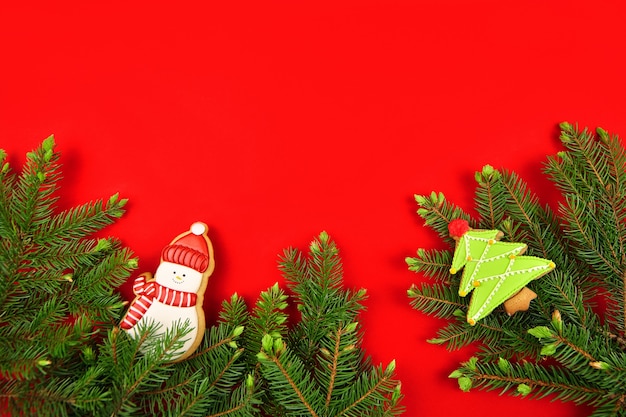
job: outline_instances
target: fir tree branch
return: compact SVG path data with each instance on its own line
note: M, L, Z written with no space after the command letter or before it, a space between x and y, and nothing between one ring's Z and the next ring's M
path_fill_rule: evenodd
M436 279L445 284L451 285L451 275L449 271L453 253L449 250L427 250L419 248L416 257L407 257L405 260L411 271L416 272L420 272L428 277Z
M287 327L287 297L277 285L262 294L251 315L237 295L223 305L219 324L205 333L205 344L194 354L182 362L170 363L170 352L178 350L187 331L181 328L161 334L155 326L145 326L136 338L119 331L123 303L115 289L126 280L137 263L117 239L95 239L88 237L122 216L125 201L114 195L107 201L92 202L55 214L56 184L61 174L51 138L30 155L20 177L15 176L5 163L0 170L0 276L7 278L0 281L0 344L14 352L0 361L0 399L5 399L16 414L126 416L138 414L247 417L264 412L274 416L307 415L326 417L329 410L344 409L347 416L380 415L399 415L400 387L392 378L392 366L383 373L369 371L371 359L363 357L355 318L364 307L365 291L342 289L343 271L336 246L324 232L310 246L310 259L289 258L292 263L283 269L302 314L301 322ZM274 358L274 362L255 357L260 351ZM262 335L268 335L272 346L263 345ZM282 336L295 346L288 350ZM4 163L5 154L0 150L0 163ZM2 377L14 379L9 385Z
M381 374L379 378L376 379L374 384L365 392L359 397L342 410L336 414L336 417L344 416L349 417L353 415L353 410L361 405L369 398L375 396L388 389L390 383L393 383L392 376L393 369L395 368L395 362L391 362L385 371L378 369L373 374Z
M554 302L552 303L557 304L555 301L558 301L558 305L556 308L561 312L566 311L583 327L587 327L588 315L593 313L585 309L584 301L580 299L577 288L573 285L566 286L566 282L563 280L559 281L558 278L562 274L556 273L550 277L546 278L550 285L550 288L557 291L558 296ZM547 315L551 313L546 311ZM564 279L568 279L565 276Z
M575 386L563 383L559 383L541 379L528 377L503 376L478 372L472 372L471 375L472 379L479 382L495 382L507 385L516 385L525 384L534 387L539 387L549 392L549 393L557 391L563 393L567 393L568 397L577 393L582 393L586 395L594 395L599 400L607 395L606 391L601 389L585 386ZM586 402L588 401L580 401L580 403Z
M541 211L537 204L535 196L531 194L515 173L502 172L502 182L504 190L506 190L508 199L512 206L510 207L511 213L516 215L528 228L532 233L533 242L539 245L540 255L545 258L550 258L550 254L544 244L544 239L540 230L538 230L537 223L533 211Z
M62 393L56 391L49 388L41 388L36 391L32 391L29 396L30 400L30 405L34 407L39 404L52 403L60 403L72 406L74 405L76 401L74 397L70 397L62 395Z
M561 140L567 150L549 158L545 170L564 197L559 206L559 217L547 206L540 206L538 198L515 173L493 171L488 166L474 176L479 184L475 196L476 209L481 218L478 225L505 231L507 238L527 242L531 254L553 260L558 269L552 274L531 284L538 296L528 312L502 320L496 314L486 327L469 330L454 321L438 332L438 337L430 342L445 343L448 348L462 346L473 341L482 341L480 358L493 358L494 362L479 365L475 357L450 376L457 379L461 389L468 390L474 385L488 389L516 390L517 395L543 397L551 395L556 399L595 406L594 417L626 415L626 366L626 191L626 149L617 139L598 128L599 141L586 131L563 122ZM414 307L426 313L451 319L463 313L463 307L455 309L454 303L459 303L453 283L444 281L452 290L436 286L419 289L413 285L409 291ZM447 241L445 222L436 212L450 213L449 206L435 192L429 197L420 197L418 214ZM431 265L424 255L406 260L411 270L431 275L442 274L446 265ZM598 295L604 296L603 310L593 310ZM552 357L558 366L551 367L539 361L547 356ZM506 358L521 359L522 365L510 364ZM537 363L528 362L533 357Z
M619 246L619 253L622 254L622 265L626 264L626 222L624 216L626 203L622 197L626 191L626 151L622 146L617 136L610 137L603 129L599 128L597 130L602 144L607 148L609 156L612 162L609 167L612 172L611 177L615 184L610 190L610 202L615 218L615 223L618 234Z
M450 325L440 330L437 338L428 339L428 343L445 345L450 349L458 349L476 340L477 332L475 327L471 327L463 323L451 323Z
M242 402L231 408L220 412L208 415L205 417L222 417L227 415L232 414L243 409L247 406L247 403L243 402ZM248 396L250 397L253 395L251 394Z
M555 335L556 342L563 345L572 352L584 358L585 362L581 363L574 357L568 353L561 353L557 352L555 356L558 360L572 370L579 368L591 368L604 365L597 365L605 362L599 360L590 352L569 339L559 335ZM594 376L596 378L587 378L590 380L597 379L599 385L612 389L618 387L623 390L624 386L623 379L623 373L626 372L626 369L620 366L610 365L606 369L602 369L604 375ZM582 377L586 372L579 370L579 373Z
M589 216L590 214L586 207L575 209L579 204L572 198L567 198L568 202L571 209L565 209L565 215L572 227L576 236L575 238L579 243L580 246L585 253L591 253L591 256L583 256L590 260L590 264L594 266L596 270L608 272L608 275L613 274L621 277L622 273L604 254L599 245L600 241L590 234L585 222L582 216ZM598 229L602 230L605 226L603 225ZM613 251L614 259L617 254ZM596 258L600 262L595 261ZM592 256L594 259L590 259ZM605 233L601 231L600 233Z
M554 337L557 342L564 345L579 355L585 358L589 362L595 362L596 360L593 355L568 339L559 335L555 335Z
M192 413L195 407L204 400L205 400L205 395L197 394L199 393L193 393L195 394L183 409L177 410L177 417L183 417L187 415L188 413Z
M477 210L481 218L481 228L490 229L497 229L506 216L506 200L502 182L501 174L489 165L485 165L481 171L475 173L475 179L478 184L475 199Z
M626 394L624 394L620 396L619 397L615 403L615 405L612 410L613 415L618 415L619 412L625 408L626 398Z
M52 196L56 188L56 183L60 177L59 172L60 165L58 164L59 154L54 151L54 138L51 136L42 142L41 146L29 153L21 174L15 185L13 197L9 203L9 209L11 213L14 225L18 231L18 237L22 233L28 233L37 227L40 220L49 217L52 211L51 207L57 199Z
M362 302L365 298L365 290L354 291L342 289L342 270L337 248L328 235L323 232L311 242L308 256L295 249L286 250L280 262L281 270L294 296L301 319L286 336L286 343L282 340L282 335L276 332L264 334L261 339L261 348L257 356L263 381L267 386L270 407L265 406L263 412L275 416L316 416L323 417L338 416L338 410L344 410L346 417L373 415L398 415L402 410L397 404L401 397L399 386L391 389L393 368L390 364L385 374L370 369L370 359L363 357L363 353L359 346L361 342L356 317L363 308ZM271 306L262 294L262 310Z
M180 388L186 387L194 381L196 375L191 375L191 376L174 385L168 386L164 386L163 388L156 390L147 391L141 394L145 396L164 394L165 393L176 391Z
M227 363L226 363L222 369L214 378L210 385L211 387L215 387L222 379L228 370L230 370L233 365L235 362L244 351L244 349L238 349L231 357Z
M117 347L117 342L119 335L119 328L116 327L115 326L109 334L109 343L111 350L111 356L112 362L115 366L119 364L118 358Z
M151 325L139 331L139 337L136 342L132 344L133 348L129 363L132 364L136 363L138 357L141 353L141 347L146 345L155 328L153 325ZM119 330L118 327L114 329Z
M604 331L603 334L610 339L615 341L619 346L622 350L626 350L626 339L609 331Z
M183 338L190 330L186 327L178 327L171 331L168 330L160 341L151 341L148 357L144 356L141 364L136 359L141 347L145 345L154 336L155 326L150 326L139 331L139 338L133 342L134 348L131 358L130 365L140 372L133 375L133 381L129 386L121 385L118 400L114 402L111 417L115 417L120 413L127 403L131 402L139 387L143 385L149 378L157 376L156 370L168 367L166 363L169 357L170 352L176 351L180 346Z
M496 219L494 207L493 203L494 199L494 194L492 189L493 189L491 182L487 181L484 184L485 191L487 195L486 201L488 202L488 216L487 221L489 226L485 228L492 229L496 229L498 222Z
M595 163L599 160L598 155L599 150L595 145L593 138L586 129L579 131L577 126L573 126L567 123L563 123L559 126L562 128L561 139L564 144L579 156L578 160L585 164L591 171L602 189L605 187L605 176L599 173L608 168L608 164ZM594 148L596 153L594 155Z
M221 417L226 416L231 414L235 414L240 411L244 410L252 404L254 403L254 392L252 384L249 379L246 384L247 391L243 399L233 398L239 401L233 402L230 407L224 410L219 412L206 415L206 417ZM251 415L249 412L246 416Z
M622 302L623 322L625 327L626 327L626 269L622 275ZM621 332L621 336L626 336L626 328L622 327ZM618 341L619 340L623 341L623 339L619 337Z
M320 417L305 396L303 392L292 377L294 373L293 370L288 370L283 366L282 362L277 355L270 350L270 352L261 353L259 357L262 362L270 362L279 373L282 378L288 385L292 393L296 395L301 406L313 417Z
M123 208L128 200L119 200L116 194L110 198L108 202L98 201L88 203L81 206L70 209L59 214L44 222L33 234L33 243L38 244L47 244L53 246L64 246L65 244L85 238L111 224L124 213Z
M193 354L188 357L187 360L191 360L200 356L203 356L213 351L222 346L227 345L235 341L236 336L232 335L228 337L220 340L216 343L206 347L201 350L197 351Z
M330 404L334 387L336 375L337 375L338 360L340 355L340 351L339 351L341 343L340 343L342 335L342 329L337 329L335 333L335 340L334 349L332 353L332 363L330 371L330 381L328 385L327 393L326 398L325 407L328 408Z
M435 284L430 286L425 285L420 288L413 284L407 293L411 300L411 307L422 311L426 314L434 314L436 317L451 318L456 310L467 310L467 304L461 302L457 293L448 286L444 286Z
M624 260L625 254L624 250L625 238L626 232L625 234L624 221L619 216L618 212L623 212L625 208L623 207L619 207L619 203L617 200L616 196L611 193L608 197L611 210L611 214L613 218L611 223L615 228L617 232L617 248L614 249L612 245L611 247L613 252L616 260L619 261L620 269L624 270Z
M449 236L448 229L448 224L451 220L459 218L465 219L469 221L470 216L459 207L449 202L442 193L433 192L428 196L415 195L414 197L417 203L420 207L417 212L419 216L423 218L426 225L430 227L438 233L441 238L452 245L456 242Z

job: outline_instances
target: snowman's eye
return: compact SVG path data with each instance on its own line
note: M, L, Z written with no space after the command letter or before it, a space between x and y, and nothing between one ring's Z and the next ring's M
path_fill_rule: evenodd
M173 271L174 276L176 273L176 271Z
M182 274L183 277L186 277L186 274Z

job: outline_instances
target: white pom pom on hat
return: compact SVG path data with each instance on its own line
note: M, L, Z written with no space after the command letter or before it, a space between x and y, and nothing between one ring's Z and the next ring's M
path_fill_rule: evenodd
M203 234L207 231L207 227L204 223L200 222L196 222L191 225L190 230L193 234L199 236Z

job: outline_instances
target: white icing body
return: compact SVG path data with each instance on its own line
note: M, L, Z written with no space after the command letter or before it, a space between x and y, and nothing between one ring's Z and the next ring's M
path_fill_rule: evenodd
M165 304L155 299L143 316L128 332L135 339L138 330L151 323L156 323L160 325L157 335L163 334L186 323L189 331L183 338L184 344L181 348L168 354L170 360L175 360L189 350L198 335L198 324L199 320L197 306L182 307ZM159 265L154 277L156 282L164 287L188 293L196 293L202 282L203 274L188 267L164 261Z
M160 327L155 335L158 336L179 327L188 320L187 325L190 331L184 336L185 344L179 349L172 352L168 355L170 359L174 360L190 349L198 334L198 315L195 306L187 307L178 307L164 304L154 299L152 304L138 323L129 330L129 334L136 339L138 329L144 328L151 323L158 323Z

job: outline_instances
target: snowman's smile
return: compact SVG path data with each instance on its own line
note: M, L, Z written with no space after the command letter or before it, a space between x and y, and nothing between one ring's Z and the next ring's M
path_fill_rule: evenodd
M171 280L176 284L182 284L184 281L184 277L181 277L177 275Z

